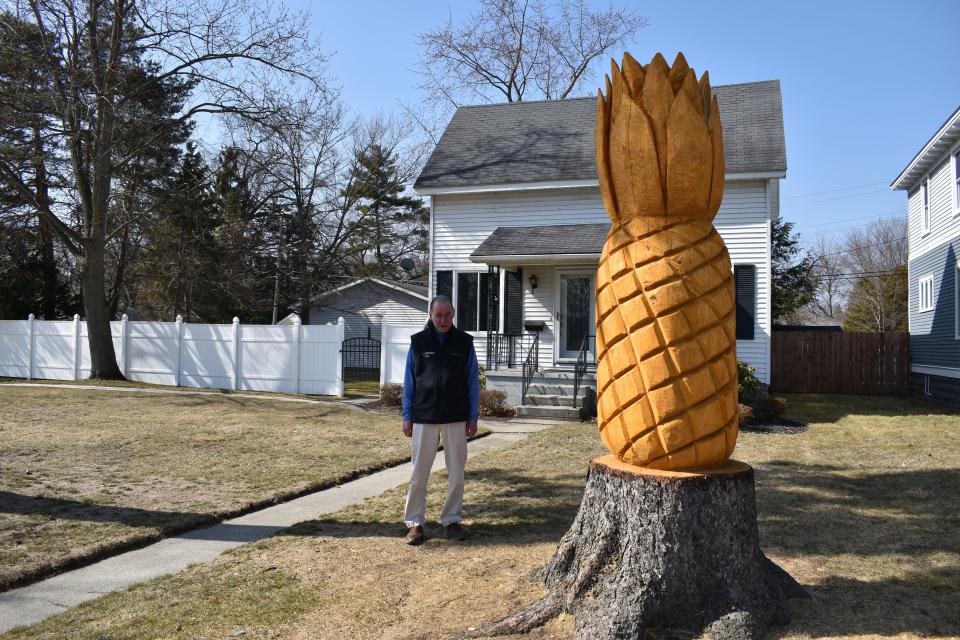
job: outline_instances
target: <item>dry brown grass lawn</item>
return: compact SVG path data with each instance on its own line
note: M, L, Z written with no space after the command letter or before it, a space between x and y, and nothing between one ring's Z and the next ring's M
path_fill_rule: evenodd
M166 532L184 529L259 504L329 484L362 471L405 460L409 455L409 445L400 432L398 419L377 413L356 411L328 405L305 404L218 394L174 395L0 386L0 587L122 547L156 538Z
M469 463L466 510L475 537L463 545L435 538L415 549L400 542L403 486L323 521L300 525L277 537L234 550L211 563L98 599L10 638L56 638L67 628L74 638L221 638L225 637L318 639L437 638L506 613L543 593L528 575L547 560L578 509L587 459L603 451L593 426L572 424L536 434L515 447L479 457ZM794 602L794 622L771 635L779 639L955 637L960 629L960 490L960 413L944 413L903 399L793 396L791 417L812 422L808 432L790 435L742 434L735 456L756 466L761 539L767 553L808 587L814 599ZM529 638L569 638L572 620L564 617L530 634ZM445 479L438 473L431 483L430 513L438 512ZM436 524L427 533L440 534Z
M30 379L2 377L0 381L0 389L4 384L13 385L27 384L31 385L85 387L89 386L98 387L117 387L127 389L142 389L154 391L172 391L192 393L203 393L237 395L249 395L262 396L266 398L294 398L314 400L335 400L335 396L326 396L305 394L242 390L236 391L214 388L202 388L155 384L131 380L98 380L92 379L68 380Z

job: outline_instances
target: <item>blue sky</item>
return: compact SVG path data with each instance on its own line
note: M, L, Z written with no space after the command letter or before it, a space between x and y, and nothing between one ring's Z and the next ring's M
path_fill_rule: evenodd
M905 212L906 194L890 191L887 186L960 103L960 1L948 0L911 2L782 2L620 2L648 18L649 23L624 47L643 63L660 50L670 61L679 49L698 72L708 68L713 85L779 78L782 87L788 163L787 179L782 182L782 216L795 223L807 243L818 234L833 234L869 222L871 217ZM387 2L318 0L299 5L311 11L314 34L321 35L323 51L334 54L328 67L351 111L363 115L398 110L398 102L416 104L420 97L416 88L417 34L442 24L451 12L455 19L472 11L477 3L422 0ZM597 80L587 86L592 94Z

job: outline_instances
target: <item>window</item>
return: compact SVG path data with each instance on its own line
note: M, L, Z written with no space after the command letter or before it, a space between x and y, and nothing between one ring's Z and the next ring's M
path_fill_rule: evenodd
M498 306L496 301L498 297L498 281L496 277L487 273L471 272L457 273L457 292L455 325L462 331L488 331L488 311L492 311L493 331L498 330ZM492 292L493 304L492 310L489 305ZM493 291L489 291L492 283Z
M933 275L931 274L919 279L919 294L919 304L918 311L921 312L933 311Z
M921 226L921 234L927 234L930 230L930 217L929 194L929 179L924 179L922 186L922 203Z
M953 209L954 215L960 214L960 147L954 151L952 156L953 176L952 192L953 200Z

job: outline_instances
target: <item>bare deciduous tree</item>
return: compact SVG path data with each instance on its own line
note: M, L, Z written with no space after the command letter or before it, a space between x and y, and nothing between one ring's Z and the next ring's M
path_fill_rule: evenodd
M819 283L813 301L802 310L800 316L803 322L815 324L842 324L846 330L876 332L905 330L907 315L907 277L906 270L908 250L906 218L896 217L876 220L862 227L856 228L839 238L827 233L820 234L816 243L809 251L814 261L813 273Z
M865 227L851 231L845 239L842 256L845 273L852 283L844 326L848 330L871 331L879 332L905 330L907 314L907 276L906 269L908 256L907 221L905 217L878 219Z
M825 323L842 324L844 317L844 303L850 288L850 281L844 274L844 263L842 243L832 236L821 233L810 252L813 262L813 273L818 283L818 287L810 304L804 311L807 318L804 320L818 324Z
M423 48L419 66L423 81L421 87L429 98L455 107L465 100L516 102L529 98L562 99L573 95L582 81L589 77L594 62L647 24L646 19L627 9L591 10L584 0L561 0L556 4L533 0L482 0L480 10L461 24L454 24L452 17L439 29L421 34L418 41Z
M9 7L19 22L38 32L46 52L36 63L38 72L50 79L50 100L55 116L48 135L52 145L66 149L72 172L71 194L78 206L64 213L0 160L0 178L32 205L78 260L91 355L91 378L121 378L111 337L106 260L108 245L131 221L116 222L110 202L116 197L114 176L138 155L137 145L121 151L117 142L123 134L123 120L118 117L131 102L135 102L147 83L130 82L131 76L122 72L125 64L150 64L149 84L177 78L197 87L194 100L184 106L171 123L183 123L200 113L230 113L252 119L263 119L275 114L274 106L261 99L279 78L317 85L315 70L323 66L316 44L309 40L306 17L251 0L22 0ZM147 130L142 136L143 145L150 145L152 136L164 132Z

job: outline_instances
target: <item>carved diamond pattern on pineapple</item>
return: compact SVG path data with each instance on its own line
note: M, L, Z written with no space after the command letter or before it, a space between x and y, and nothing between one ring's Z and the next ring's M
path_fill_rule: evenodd
M706 72L699 80L680 55L671 69L659 54L645 68L626 54L622 71L614 64L604 93L599 94L596 136L598 172L606 209L613 223L597 271L597 347L598 419L601 439L620 460L635 465L661 469L679 469L720 465L730 457L737 441L734 287L728 251L712 224L722 198L724 167L718 104L712 96Z

